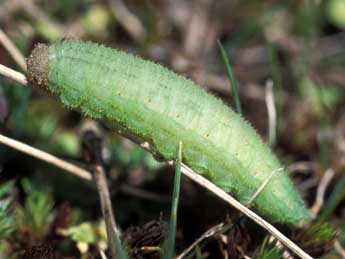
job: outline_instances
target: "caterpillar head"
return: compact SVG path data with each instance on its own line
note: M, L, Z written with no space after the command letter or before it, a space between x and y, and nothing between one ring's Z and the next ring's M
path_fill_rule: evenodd
M48 87L49 65L49 46L45 44L37 44L34 49L33 49L26 62L27 62L27 71L26 75L30 86L42 88L46 88Z

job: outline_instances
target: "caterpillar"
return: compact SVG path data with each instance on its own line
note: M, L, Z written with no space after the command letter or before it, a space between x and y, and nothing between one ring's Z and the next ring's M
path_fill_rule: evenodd
M119 133L139 144L146 142L153 146L159 155L168 160L176 159L179 142L183 143L183 162L227 192L235 196L241 203L246 204L267 177L281 166L280 162L251 126L239 115L217 98L211 95L190 80L178 75L162 66L127 53L88 42L68 40L49 45L39 44L33 49L27 60L27 76L30 86L43 88L59 98L67 108L75 109L92 118L110 122ZM283 170L275 174L267 185L255 199L251 206L255 211L274 222L295 227L301 226L310 221L310 215L292 182Z

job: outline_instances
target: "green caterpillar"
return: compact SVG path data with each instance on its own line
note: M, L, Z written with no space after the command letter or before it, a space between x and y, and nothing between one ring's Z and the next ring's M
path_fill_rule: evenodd
M250 125L240 116L214 97L189 80L172 72L161 66L113 49L80 41L65 41L47 46L42 44L35 47L27 61L27 76L30 85L44 88L58 96L66 107L79 110L89 117L110 121L120 133L140 144L146 141L153 146L159 155L166 159L176 159L179 141L183 142L183 162L224 190L233 194L241 203L246 204L266 178L275 170L281 167L280 163ZM253 202L252 207L259 213L272 221L293 226L301 226L310 220L310 215L291 181L284 172L278 172Z

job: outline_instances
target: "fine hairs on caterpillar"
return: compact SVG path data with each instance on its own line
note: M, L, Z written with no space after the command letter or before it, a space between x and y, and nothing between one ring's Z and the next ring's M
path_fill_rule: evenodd
M126 53L87 42L69 40L49 45L39 44L33 50L27 61L29 85L44 88L59 98L66 107L78 110L90 117L110 122L118 132L139 144L146 142L153 146L159 155L168 160L176 159L179 142L183 143L183 162L224 190L231 193L245 205L268 176L274 171L282 167L276 157L260 138L253 128L239 115L193 82L161 66ZM301 226L310 221L310 215L293 184L284 171L280 171L275 174L267 185L252 203L251 207L260 214L275 222L296 227Z

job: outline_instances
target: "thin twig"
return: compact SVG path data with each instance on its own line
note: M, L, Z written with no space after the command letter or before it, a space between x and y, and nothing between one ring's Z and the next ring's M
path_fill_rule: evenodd
M345 259L345 250L341 245L341 244L337 238L334 243L334 248L338 253L341 257Z
M27 86L27 80L24 74L21 73L11 69L1 64L0 65L0 75L2 75L21 84L25 86Z
M216 225L212 227L203 234L195 241L185 250L175 259L180 259L189 254L191 250L203 240L216 234L219 232L223 232L224 234L224 229L225 229L230 225L225 225L222 221L222 223ZM263 182L259 187L252 197L250 199L247 205L248 209L250 207L252 203L270 181L274 175L278 172L283 170L283 168L280 168L273 171L272 172Z
M304 259L312 259L312 257L305 252L300 248L293 242L272 225L252 211L221 189L211 182L200 175L196 173L190 168L183 164L181 169L182 173L183 173L191 179L196 182L200 185L206 188L220 198L244 214L249 218L265 229L279 240L283 244L301 258ZM173 164L173 162L169 160L168 164Z
M247 207L250 207L252 203L262 191L270 181L275 174L283 170L285 168L279 168L275 170L271 172L271 173L263 182L259 187L252 197L250 199L247 204Z
M1 28L0 30L0 42L9 53L11 56L21 68L25 71L26 71L26 64L24 56L21 53L13 43L7 36L5 33Z
M56 157L46 152L39 150L21 142L12 139L0 134L0 143L1 143L10 147L17 150L44 161L73 174L78 176L86 180L91 180L92 178L90 173L86 170L74 165Z
M226 202L235 208L240 211L259 225L264 228L275 237L302 259L312 259L312 257L310 256L284 235L277 229L272 225L242 204L235 199L234 198L211 182L195 172L183 163L180 171L191 179L207 189ZM149 144L145 142L139 145L146 149L152 153L155 153L153 148ZM175 161L167 161L168 165L173 165ZM85 174L83 178L87 177ZM45 152L42 153L46 154Z
M102 259L107 259L107 258L103 250L99 249L99 252Z
M108 242L108 246L110 253L112 259L122 259L127 258L126 253L123 249L121 245L120 236L119 238L120 232L117 228L113 211L111 199L105 171L104 166L105 165L104 158L102 154L105 149L104 141L101 137L100 131L96 125L96 122L89 121L83 124L82 131L82 140L83 156L85 160L92 166L92 175L98 191L101 207L102 214L105 221Z
M324 198L326 190L331 181L335 175L334 169L330 168L328 169L327 169L322 178L318 186L317 190L317 194L316 199L314 204L310 210L312 215L315 217L316 217L322 207L324 203Z
M212 227L205 232L196 240L186 249L175 259L181 259L183 258L192 251L192 249L205 239L217 233L223 229L224 223L222 222Z
M277 119L276 110L274 101L273 88L273 82L272 80L268 80L266 84L266 89L265 96L266 104L268 115L268 142L270 146L274 145L276 141L276 135Z
M119 236L119 231L116 226L115 219L112 208L111 200L108 186L105 173L103 167L99 165L96 165L93 171L94 182L95 181L100 198L101 207L103 216L105 220L106 227L109 245L109 248L111 253L112 259L116 259L116 244L120 241L116 240Z

